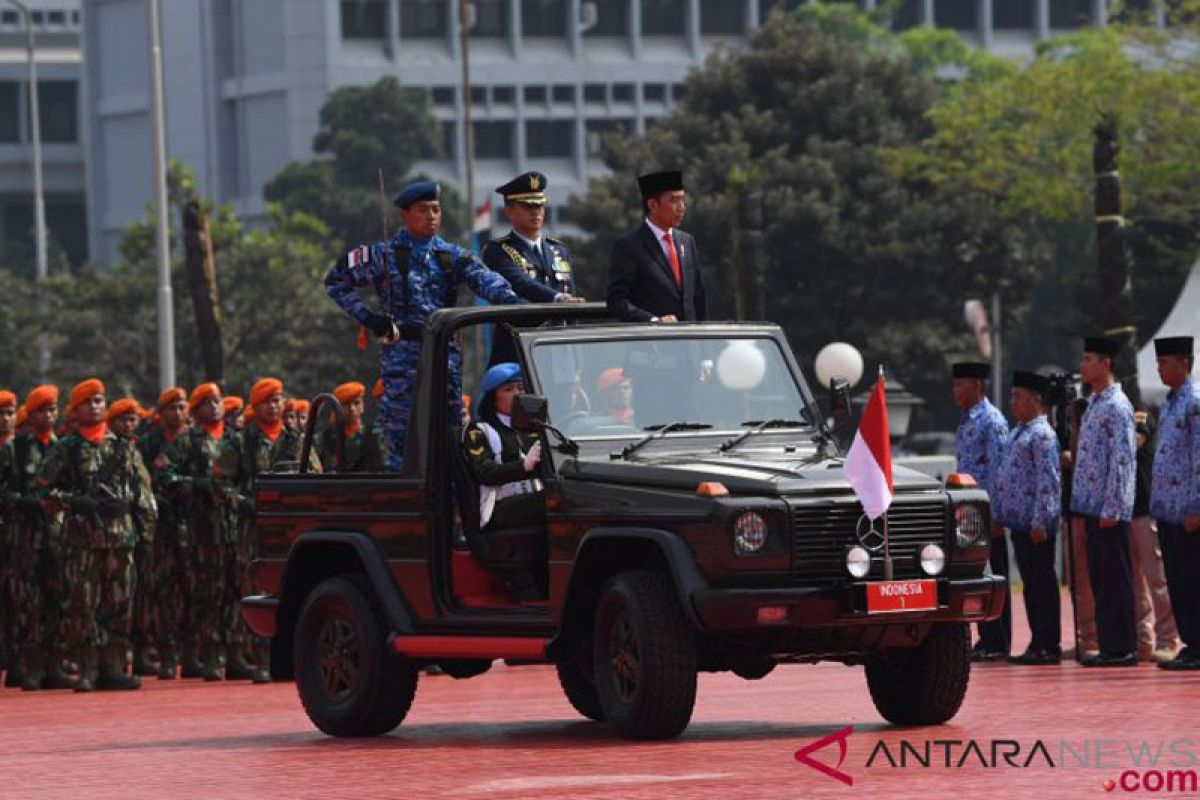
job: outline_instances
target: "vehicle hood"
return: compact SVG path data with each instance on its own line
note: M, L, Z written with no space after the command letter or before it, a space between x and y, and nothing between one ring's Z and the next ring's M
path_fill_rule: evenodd
M719 481L733 494L762 495L787 495L811 493L839 493L852 491L846 478L843 459L818 458L812 455L767 460L691 453L667 455L650 459L620 460L583 458L565 460L559 472L563 480L582 480L636 485L645 488L684 489L691 490L702 481ZM896 492L940 490L941 484L929 476L898 465L893 465L893 481Z

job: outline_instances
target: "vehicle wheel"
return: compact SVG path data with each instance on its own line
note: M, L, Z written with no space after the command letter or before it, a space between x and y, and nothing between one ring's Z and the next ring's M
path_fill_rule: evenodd
M559 681L566 697L574 709L586 718L596 721L605 721L604 711L599 699L594 679L592 649L590 641L580 645L574 659L568 662L557 662L556 667Z
M298 617L293 652L294 671L301 701L310 719L322 732L339 737L377 736L388 732L400 724L410 707L416 690L417 671L408 660L387 652L384 629L362 588L350 578L337 577L323 580L306 598Z
M630 571L616 576L609 581L599 598L593 634L593 661L597 693L605 718L611 722L622 737L633 739L666 739L675 737L687 727L695 702L697 678L696 641L682 613L669 578L661 573L646 571Z
M964 699L970 676L969 633L966 624L935 625L921 645L913 649L882 654L865 665L866 677L874 704L884 718L896 725L923 725L944 723L956 714Z

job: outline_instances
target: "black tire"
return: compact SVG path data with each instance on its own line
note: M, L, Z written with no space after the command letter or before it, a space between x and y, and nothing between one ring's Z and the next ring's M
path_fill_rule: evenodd
M293 652L294 671L299 694L306 713L319 730L337 737L381 736L397 727L407 714L415 694L418 674L411 662L387 651L384 628L360 584L346 576L323 580L306 598L297 620Z
M595 721L602 721L606 719L597 691L594 679L591 642L586 642L579 647L575 658L571 661L555 663L559 682L567 699L575 710L585 717Z
M879 714L895 725L928 725L945 723L958 712L965 697L970 675L969 634L967 624L945 624L934 626L921 645L913 649L883 654L867 663L865 670L871 696Z
M593 660L597 694L606 719L611 722L620 736L631 739L668 739L679 735L688 725L695 703L697 679L697 661L695 637L681 611L670 579L659 572L631 571L616 575L606 584L598 602L593 633Z

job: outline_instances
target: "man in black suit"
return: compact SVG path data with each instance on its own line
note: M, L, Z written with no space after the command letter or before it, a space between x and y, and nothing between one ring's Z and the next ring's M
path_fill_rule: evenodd
M676 227L683 222L686 206L682 175L678 170L642 175L638 179L646 220L637 229L618 240L613 248L607 302L610 311L623 321L672 323L680 321L705 321L706 304L699 254L694 238Z

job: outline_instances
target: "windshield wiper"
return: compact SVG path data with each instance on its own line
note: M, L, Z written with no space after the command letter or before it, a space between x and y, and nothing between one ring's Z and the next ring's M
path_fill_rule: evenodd
M713 428L712 424L684 421L675 421L670 423L650 425L643 429L654 431L635 442L626 445L620 452L619 457L625 459L645 445L674 431L701 430Z
M778 419L770 419L765 421L755 420L745 421L742 425L752 425L755 426L734 436L722 443L719 447L719 452L727 452L733 449L750 437L771 428L794 427L808 427L810 423L798 420Z

